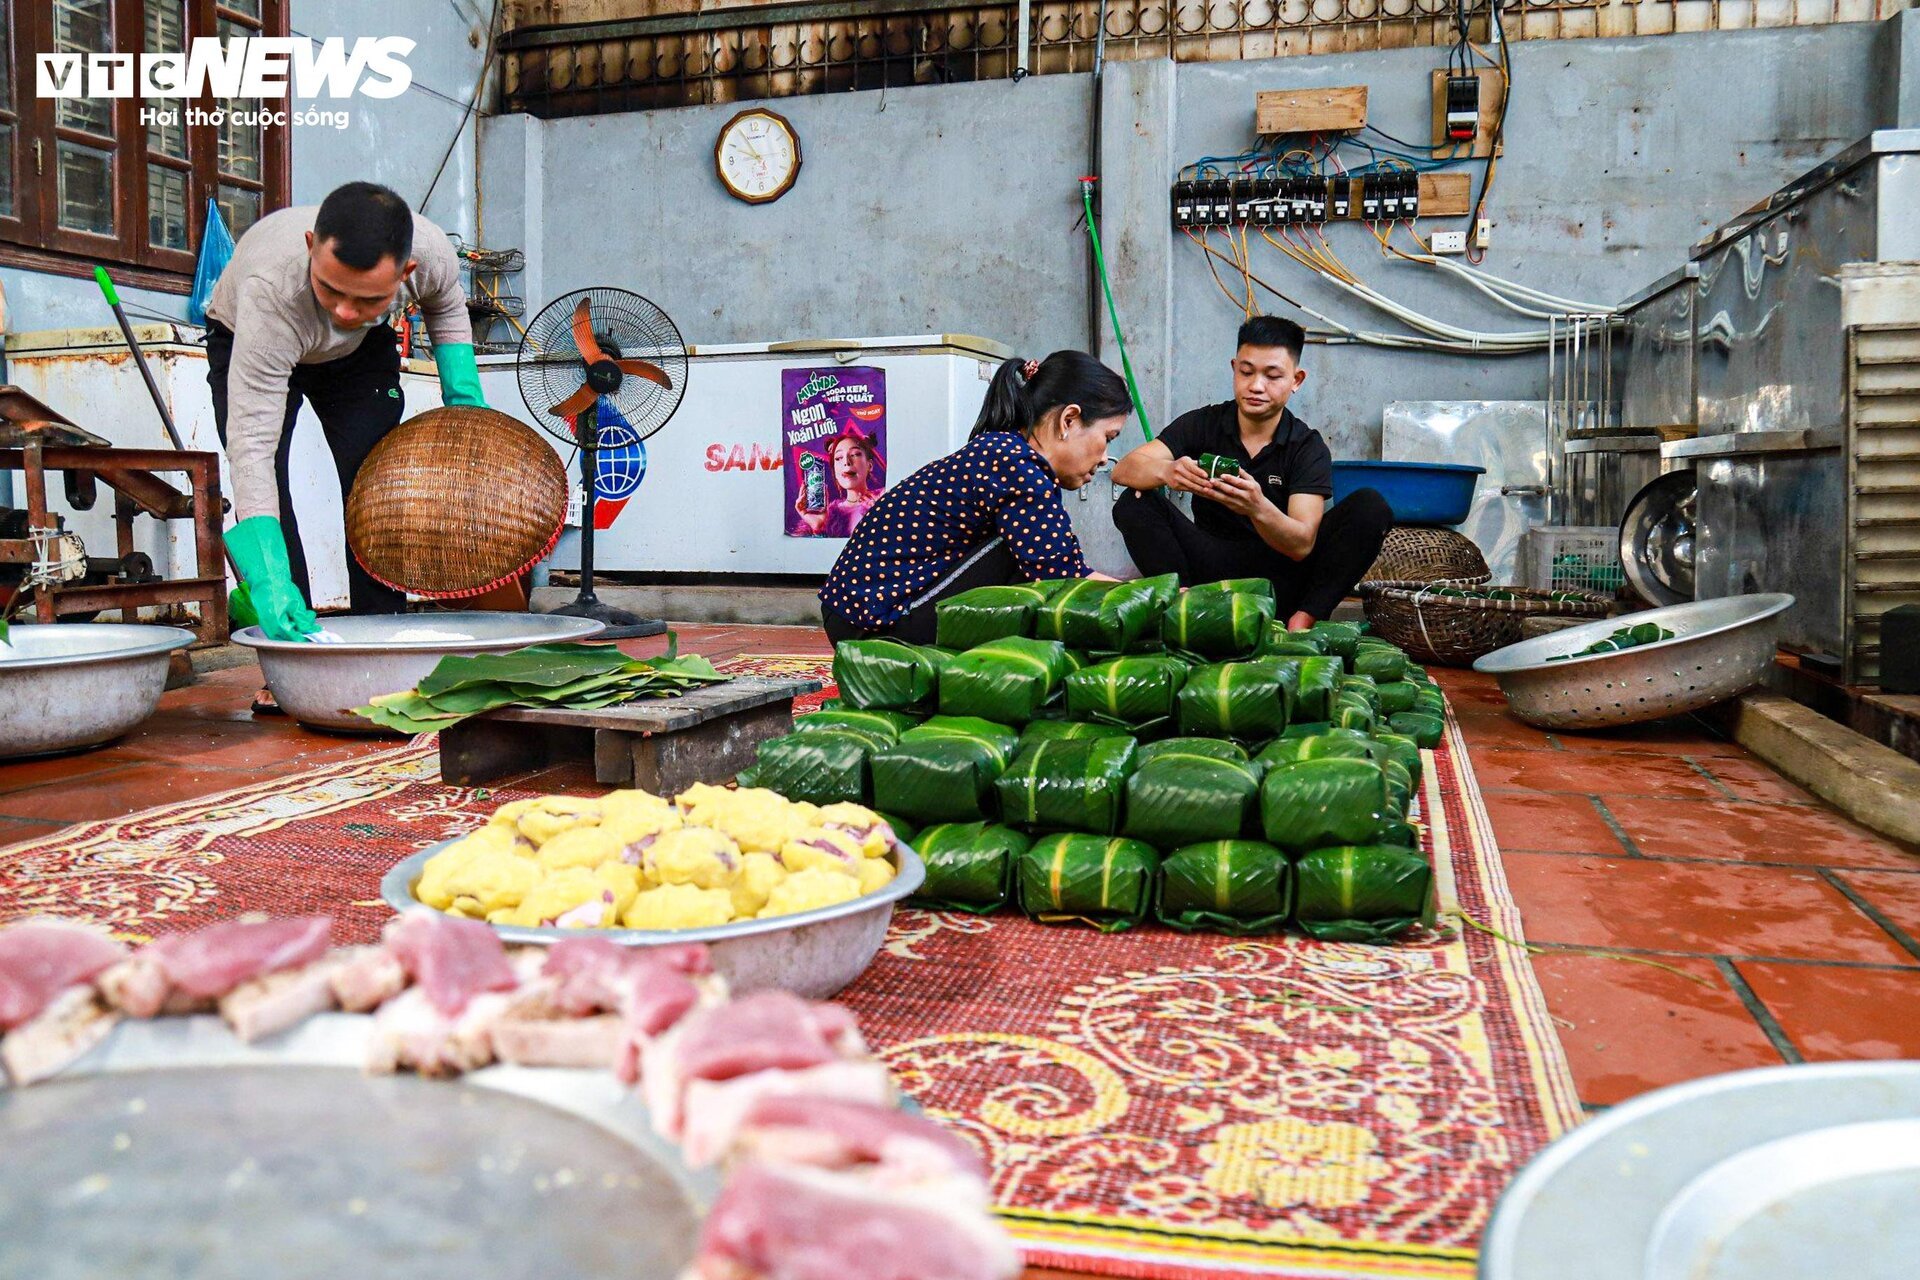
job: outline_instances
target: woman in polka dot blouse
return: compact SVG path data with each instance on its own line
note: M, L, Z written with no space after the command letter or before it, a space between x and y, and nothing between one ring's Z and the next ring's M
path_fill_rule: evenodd
M820 594L823 623L831 641L881 634L924 645L934 642L936 602L978 586L1032 580L1104 576L1089 570L1059 492L1086 485L1100 469L1131 408L1127 388L1120 376L1083 351L1058 351L1041 361L1008 360L997 372L966 446L899 481L868 511L839 555Z

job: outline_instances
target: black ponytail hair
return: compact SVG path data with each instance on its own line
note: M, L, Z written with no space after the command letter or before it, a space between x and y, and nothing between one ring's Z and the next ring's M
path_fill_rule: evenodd
M1030 377L1026 371L1030 363L1019 358L1006 360L994 376L969 438L974 439L987 432L1006 431L1030 434L1035 424L1053 408L1071 404L1079 405L1086 421L1127 415L1133 406L1124 379L1088 353L1075 350L1059 350L1038 363Z

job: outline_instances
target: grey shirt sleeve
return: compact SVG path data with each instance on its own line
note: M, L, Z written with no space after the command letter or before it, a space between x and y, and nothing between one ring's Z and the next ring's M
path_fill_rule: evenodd
M307 348L265 279L243 281L237 291L233 346L227 381L227 452L236 521L258 516L281 517L276 476L276 456L286 418L290 373Z
M421 307L433 345L472 344L474 339L459 262L448 238L440 228L422 219L416 222L414 256L418 263L412 282L415 295Z

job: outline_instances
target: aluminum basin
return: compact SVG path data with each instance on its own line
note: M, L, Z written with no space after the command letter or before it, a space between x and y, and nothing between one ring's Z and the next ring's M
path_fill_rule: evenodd
M369 734L388 733L352 711L376 696L411 689L446 656L509 651L535 644L582 640L605 628L596 620L550 615L470 611L420 614L331 617L322 620L325 629L343 638L343 643L324 644L270 640L255 626L235 632L232 641L256 650L266 682L282 709L306 726L330 731ZM461 639L394 639L395 633L430 631Z
M740 921L704 928L663 931L551 928L492 925L504 942L545 945L567 937L595 936L625 945L646 946L698 942L708 945L715 970L727 978L736 994L777 987L813 999L829 999L865 971L883 943L897 902L920 890L926 876L923 862L912 849L900 844L892 856L897 872L894 878L875 892L832 906L785 916ZM421 906L412 892L428 859L454 842L447 840L419 852L393 867L382 880L382 898L398 912Z
M150 716L165 688L170 653L195 643L195 634L180 628L156 625L96 623L18 624L10 629L10 643L0 646L0 759L71 751L104 743L125 733Z

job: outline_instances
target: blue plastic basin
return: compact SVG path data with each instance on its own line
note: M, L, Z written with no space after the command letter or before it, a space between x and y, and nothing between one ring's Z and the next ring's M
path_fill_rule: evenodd
M1332 465L1333 504L1361 488L1373 488L1389 503L1397 524L1453 526L1466 520L1478 477L1486 472L1484 467L1466 465L1381 461L1335 461Z

